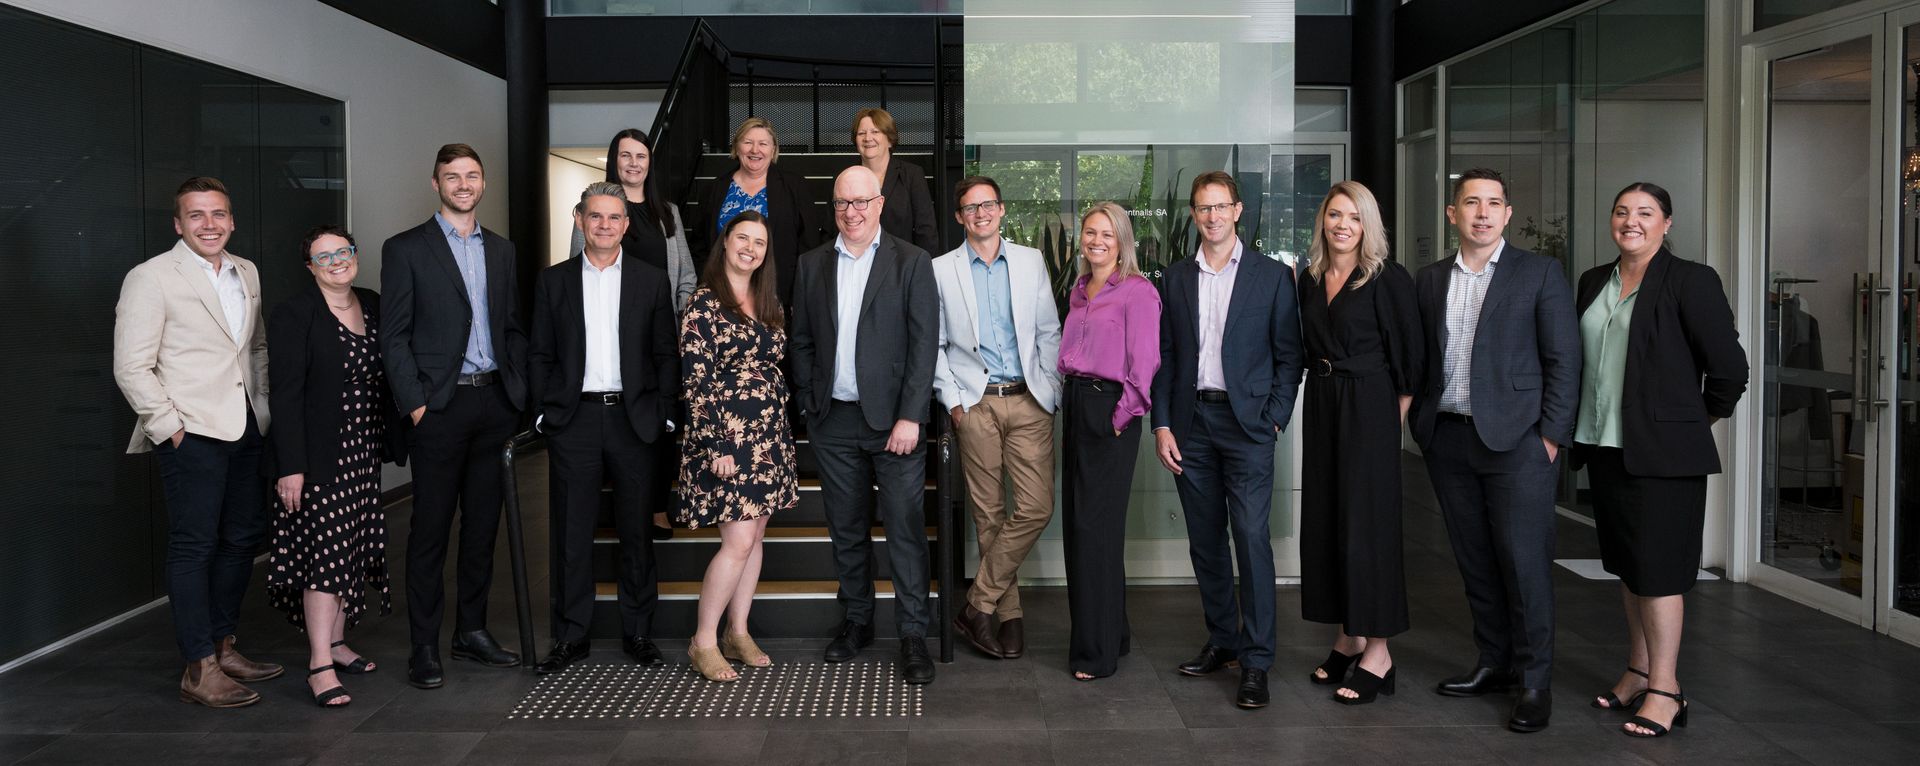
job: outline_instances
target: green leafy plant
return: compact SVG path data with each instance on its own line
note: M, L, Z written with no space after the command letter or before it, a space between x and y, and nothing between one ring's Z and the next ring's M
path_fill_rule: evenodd
M1534 252L1554 259L1564 265L1567 255L1566 215L1546 218L1544 224L1540 224L1531 216L1516 230L1519 234L1532 240Z

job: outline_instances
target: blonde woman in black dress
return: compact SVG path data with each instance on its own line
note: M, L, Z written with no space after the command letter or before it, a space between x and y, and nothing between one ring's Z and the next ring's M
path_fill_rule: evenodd
M387 391L378 343L380 298L375 291L352 286L357 273L357 249L349 232L336 225L310 230L303 242L303 260L316 281L275 308L268 325L270 404L275 417L269 435L276 510L268 572L269 602L309 636L308 682L317 705L336 708L352 702L335 673L370 673L377 667L345 645L344 635L374 603L383 615L391 611L385 551L386 529L380 502L380 468L384 458L405 453L398 443L399 415Z
M767 259L769 234L763 216L750 210L738 213L722 231L715 252L709 257L682 323L681 345L683 381L689 412L680 468L681 519L690 529L719 525L722 543L703 577L696 630L688 652L696 669L712 681L734 681L739 677L727 659L762 668L772 663L748 635L748 618L761 567L763 538L770 514L795 507L799 503L794 443L786 413L789 392L781 367L785 351L784 315L777 296L775 265ZM727 634L718 634L722 615L727 619Z

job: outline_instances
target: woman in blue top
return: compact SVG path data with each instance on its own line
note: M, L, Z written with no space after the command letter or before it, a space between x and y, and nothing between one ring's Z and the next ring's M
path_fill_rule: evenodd
M733 132L730 153L737 165L711 183L699 209L707 215L699 231L704 240L693 249L698 256L708 254L723 227L743 210L753 210L765 217L769 233L770 261L776 272L778 297L783 308L791 304L792 284L799 254L824 242L817 220L819 202L803 194L801 178L781 172L774 166L779 154L778 140L771 123L760 117L748 117Z

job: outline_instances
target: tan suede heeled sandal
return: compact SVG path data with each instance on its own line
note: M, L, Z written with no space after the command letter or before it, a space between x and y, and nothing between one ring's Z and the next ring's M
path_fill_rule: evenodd
M724 657L754 667L769 667L772 663L771 658L757 646L751 637L745 634L725 634L718 639L718 648Z
M705 647L691 646L688 652L694 668L710 681L721 682L730 682L738 680L738 674L722 655L718 647Z

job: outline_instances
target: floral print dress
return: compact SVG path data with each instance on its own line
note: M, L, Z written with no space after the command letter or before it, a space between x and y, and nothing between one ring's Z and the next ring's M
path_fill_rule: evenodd
M789 394L781 367L787 337L783 330L724 312L717 296L704 287L695 292L682 319L681 348L683 385L690 416L684 435L679 480L680 520L693 529L727 522L752 519L797 506L798 496L794 441L786 412ZM732 455L738 472L728 479L715 476L710 469L712 459Z

